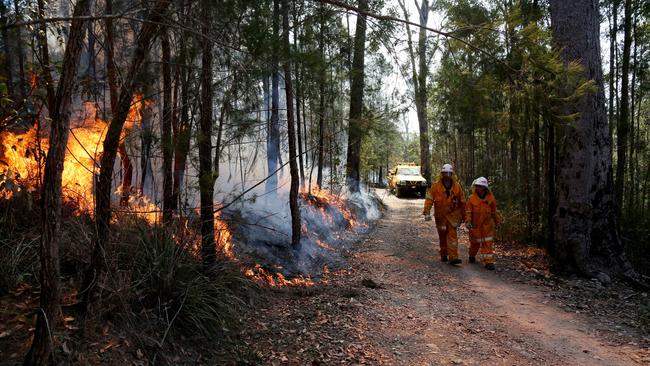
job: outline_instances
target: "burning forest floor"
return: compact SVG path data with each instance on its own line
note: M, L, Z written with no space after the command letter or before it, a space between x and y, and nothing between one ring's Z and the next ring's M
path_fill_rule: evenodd
M621 365L650 363L650 337L639 330L647 319L640 318L640 309L648 308L648 294L635 292L616 282L607 288L585 279L557 277L548 272L547 263L540 249L501 244L497 246L497 271L488 273L481 265L464 263L461 267L453 267L438 261L437 238L433 225L420 219L422 199L399 199L378 191L389 208L376 227L349 253L346 268L331 272L316 286L272 289L265 300L244 319L245 326L241 333L243 353L231 363L281 365L358 364L415 365L540 364ZM461 232L461 258L467 259L466 232Z

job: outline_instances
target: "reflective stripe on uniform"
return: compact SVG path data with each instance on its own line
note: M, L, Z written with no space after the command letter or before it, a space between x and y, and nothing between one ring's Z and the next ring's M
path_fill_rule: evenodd
M470 238L470 241L481 243L489 242L494 241L494 237L489 236L491 237L477 238Z

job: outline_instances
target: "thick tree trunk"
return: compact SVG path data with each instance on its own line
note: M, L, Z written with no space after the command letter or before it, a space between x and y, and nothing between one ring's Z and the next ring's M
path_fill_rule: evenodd
M61 216L62 174L67 142L69 134L70 110L73 92L76 85L77 68L83 46L84 30L85 22L77 18L89 15L89 0L79 0L75 6L74 15L64 56L61 74L53 107L50 111L51 122L50 145L46 160L45 169L43 179L41 218L42 231L40 243L40 280L41 284L40 295L40 308L37 314L37 319L33 341L30 349L24 361L24 365L44 365L52 363L53 338L52 331L56 329L60 318L61 304L59 255Z
M198 138L199 158L199 174L201 230L202 240L202 256L203 264L208 267L214 264L216 259L216 243L214 237L214 178L212 168L212 101L213 97L212 82L212 69L213 59L211 42L199 40L203 45L202 49L201 82L200 127ZM201 0L201 8L202 34L207 36L210 32L212 20L210 0Z
M276 193L278 186L278 175L274 174L278 168L278 164L281 160L280 141L279 116L279 57L277 47L273 47L272 54L272 66L271 99L271 117L268 134L267 147L267 160L268 174L271 175L267 181L266 186L266 191L272 196ZM273 39L279 44L280 40L279 27L279 0L274 0L273 5Z
M163 90L163 106L161 118L161 140L163 159L162 167L163 183L163 224L168 224L171 222L173 213L173 179L172 164L174 148L172 138L172 92L171 69L170 65L171 59L169 32L165 29L161 35L162 61L161 59L162 68Z
M630 59L632 36L631 38L632 18L632 0L625 0L624 5L624 41L622 67L621 99L617 131L617 163L615 187L615 194L619 216L621 215L624 198L625 172L626 170L629 127L629 79Z
M104 256L104 248L109 239L111 211L111 197L112 175L122 130L132 102L134 91L134 83L141 71L141 67L159 29L159 24L163 19L170 0L157 0L137 36L134 51L129 68L122 85L116 109L109 125L103 145L103 154L101 159L99 176L97 185L95 214L96 226L96 236L92 255L91 264L84 276L84 284L82 288L86 289L82 296L81 304L83 314L87 311L88 304L92 298L96 284L105 267Z
M363 131L363 123L362 119L363 109L364 81L365 53L366 27L366 15L357 12L357 21L355 33L354 48L354 55L352 63L351 74L350 101L348 136L348 141L346 175L347 186L352 193L360 192L360 170L361 146ZM367 0L359 0L358 4L360 11L368 11L368 6Z
M583 65L585 78L593 80L598 88L595 94L585 96L580 102L564 106L564 113L580 113L575 123L559 125L560 138L564 140L559 152L557 179L557 204L554 220L556 255L562 263L575 264L580 272L589 276L596 276L604 282L608 279L598 271L615 264L627 280L634 278L635 274L624 254L618 232L615 197L613 189L612 148L607 120L600 55L598 0L576 0L569 2L562 0L550 0L550 10L554 40L562 50L562 57L565 63L578 61ZM599 257L605 260L596 261Z
M289 11L288 0L282 0L283 26L284 61L283 65L285 84L288 134L289 152L289 161L291 180L289 202L291 214L292 228L291 245L296 249L300 247L301 228L300 207L299 209L298 198L300 179L296 153L296 134L293 103L294 97L293 92L290 57L291 58L289 32Z

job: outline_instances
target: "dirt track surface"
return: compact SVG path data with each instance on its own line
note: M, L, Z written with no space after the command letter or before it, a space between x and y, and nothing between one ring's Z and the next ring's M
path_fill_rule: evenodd
M249 320L256 326L244 332L244 337L259 362L269 364L360 364L415 365L628 365L650 363L650 350L639 343L621 344L601 335L601 325L561 308L538 289L530 285L514 283L502 276L497 256L497 272L486 271L481 264L467 264L467 233L461 230L461 257L464 263L456 268L440 261L434 224L421 219L422 198L399 199L378 191L389 208L376 227L352 254L348 269L333 274L326 284L313 289L280 291Z

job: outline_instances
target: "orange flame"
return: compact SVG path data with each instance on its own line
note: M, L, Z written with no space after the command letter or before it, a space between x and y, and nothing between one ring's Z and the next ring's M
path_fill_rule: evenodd
M83 114L80 119L71 123L74 127L70 129L62 175L62 185L64 201L75 203L77 214L93 212L94 204L94 177L98 172L98 165L103 149L103 142L108 122L98 117L97 104L91 102L83 102ZM0 173L5 174L11 171L20 185L31 191L38 190L44 162L42 157L49 147L49 139L37 135L37 125L25 133L16 133L7 131L0 133ZM136 95L129 111L123 132L141 121L143 108L152 102L143 100L142 95ZM141 208L143 202L137 202L136 207ZM11 196L5 192L3 197L7 199ZM155 205L148 201L147 206Z

